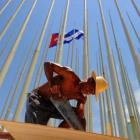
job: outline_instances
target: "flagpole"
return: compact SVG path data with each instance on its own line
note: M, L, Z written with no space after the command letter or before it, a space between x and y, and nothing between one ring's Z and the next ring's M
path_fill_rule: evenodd
M132 101L134 110L136 115L136 117L139 123L138 124L138 130L140 134L140 118L139 111L137 105L136 98L135 100L134 92L132 87L132 83L131 83L126 69L125 67L125 72L126 74L129 87Z
M1 79L0 77L0 88L1 88L3 80L5 77L11 63L13 59L15 53L17 49L23 34L29 19L34 8L36 4L37 0L34 0L34 2L30 10L28 15L25 20L19 33L13 46L12 47L11 51L9 52L8 57L7 57L5 62L1 70L0 75Z
M104 93L105 93L103 90L102 95L103 107L104 113L103 111L104 115L104 126L105 124L104 134L107 135L107 123L106 110L105 97ZM101 60L101 56L100 51L99 49L99 56L100 70L100 75L104 76L103 75L103 71L102 66L101 62L102 64Z
M61 33L62 29L63 18L64 14L64 7L62 12L60 24L59 31L58 39L56 49L54 62L57 62L58 52L60 43L59 39L60 40Z
M11 17L9 20L0 34L0 42L1 40L5 34L12 22L16 16L18 12L22 6L24 4L25 0L22 0L21 4L19 6L15 12Z
M79 55L80 51L78 51L78 75L80 78L79 67L80 67L79 64L80 66L79 61Z
M105 129L104 131L103 117L103 112L102 105L103 107L102 102L102 94L103 93L99 94L99 105L100 113L100 117L101 131L103 135L104 133ZM98 64L97 54L96 53L96 57L97 71L97 75L99 75L99 71Z
M121 108L123 108L120 95L119 87L118 83L117 78L115 67L112 55L110 47L110 45L107 32L106 25L104 18L104 17L101 4L101 0L98 0L101 14L102 22L104 33L106 45L108 62L109 66L110 72L111 81L113 89L115 106L116 109L117 119L119 129L119 133L120 137L128 138L127 137L126 127L125 124L126 126L124 119L123 109Z
M135 51L135 49L132 41L129 33L127 29L127 27L124 20L118 5L117 0L115 0L115 2L119 15L124 29L125 33L129 46L133 59L136 70L137 76L137 78L140 86L140 62L138 57Z
M62 59L63 45L65 33L65 31L67 19L69 6L69 0L67 0L67 3L65 13L64 21L62 31L61 37L59 51L58 49L57 63L61 64Z
M108 90L109 89L105 90L106 98L107 107L108 113L108 117L111 128L111 134L114 135L113 128L112 118L111 111L110 99L108 91ZM97 24L97 29L99 44L99 49L100 47L99 51L100 50L101 61L103 76L106 80L107 79L106 76L105 68L103 58L102 50L100 36L99 32L98 23Z
M137 139L138 139L137 131L136 130L136 126L135 121L137 121L133 119L134 117L134 115L132 107L132 103L130 99L131 98L129 94L128 86L127 85L126 78L124 70L124 67L122 63L123 59L121 59L120 55L117 41L115 35L114 26L113 28L113 23L112 21L110 11L109 14L112 30L113 32L114 41L115 39L115 44L117 52L117 53L119 60L120 67L121 71L121 75L122 79L121 77L123 83L123 87L125 95L127 106L129 114L129 117L133 128L132 127L134 138Z
M138 133L138 137L140 137L140 128L139 130L140 126L140 120L138 110L137 104L135 104L136 102L134 95L133 89L132 91L131 89L128 75L126 71L126 69L122 60L122 63L122 64L124 68L124 72L125 76L128 89L130 97L130 98L132 105L134 113L134 116L131 116L132 124L134 128L135 124L136 126L138 128L133 130L136 131ZM122 59L122 56L120 50L119 51L120 55L121 59Z
M88 60L88 77L92 76L91 75L90 68L90 59L89 46L89 33L88 20L88 9L87 11L87 46Z
M30 55L32 51L32 49L36 40L37 35L39 31L39 26L38 29L36 33L32 43L28 54L26 60L24 64L24 66L21 71L20 76L18 79L18 81L16 87L14 91L14 93L12 97L11 101L8 108L4 119L7 120L8 118L13 104L18 90L19 88L19 86L20 84L25 71L28 61L30 57Z
M88 112L89 116L89 132L93 132L93 117L92 113L93 115L92 108L92 95L88 96L88 100L89 104L88 107L88 111L89 113ZM88 77L92 76L91 75L90 70L90 60L89 47L89 43L88 30L89 32L88 25L88 9L87 11L87 45L88 59Z
M78 61L77 63L78 59L78 48L76 48L76 57L75 68L75 72L78 76L78 70L77 72L78 66Z
M140 19L140 12L134 1L135 0L131 0L132 3Z
M0 60L4 52L7 48L7 46L8 46L10 41L11 41L12 38L15 33L16 30L18 26L16 26L10 37L4 47L1 53L0 54Z
M114 128L114 136L117 136L117 133L115 120L114 111L115 109L113 107L112 99L110 87L111 86L109 86L109 91L110 101L111 107L112 117ZM107 67L105 68L106 76L108 83L110 85L109 83L109 80L107 71Z
M40 64L38 70L36 77L36 79L34 84L34 88L38 87L37 86L38 81L41 71L42 66L43 68L43 61L46 51L46 50L48 47L48 42L49 40L52 27L52 25L51 25L47 38L43 52L43 53Z
M57 53L57 47L56 50L56 61L54 62L61 64L62 59L63 45L64 38L66 25L68 13L69 5L69 0L67 0L66 8L65 13L63 25L61 37L60 44L58 51ZM53 126L54 124L54 123L53 119L50 119L48 123L48 126ZM59 42L59 37L57 42L59 43L58 40Z
M68 52L67 59L66 66L68 66L69 58L69 56L71 44L69 42Z
M44 67L42 67L41 73L39 79L38 86L42 85L41 84L42 77L44 72ZM48 54L49 48L49 44L50 43L46 44L48 46L47 49L46 54L44 59L44 63L46 61ZM48 42L51 40L51 34L49 37L49 41Z
M130 17L128 13L129 12L126 12L129 20L132 26L137 38L140 44L140 39L136 30Z
M30 87L30 82L32 78L33 72L35 68L37 60L40 50L42 43L45 33L48 23L51 12L54 4L55 0L53 0L51 4L49 12L43 27L39 40L38 45L36 47L36 51L35 49L33 57L31 63L31 64L29 68L28 72L26 76L26 79L25 79L21 94L19 99L15 113L13 119L15 121L19 121L22 111L24 103L26 96L25 92L26 94L28 91L29 85Z
M122 105L123 105L124 119L126 124L127 136L129 139L130 137L130 136L128 128L127 118L125 110L124 102L123 101L122 94L120 86L119 80L118 76L119 78L117 71L115 60L113 54L112 57L113 55L113 60L115 65L115 69L117 74L117 79L119 87L120 92L121 94L120 93L121 97Z
M88 77L88 57L87 42L87 11L86 4L86 0L84 0L84 40L83 55L83 79L87 79ZM88 107L89 109L88 104L88 100L87 98L87 103L85 105L85 115L86 121L89 122ZM88 122L86 128L87 130L88 132L89 130L88 131L89 128L89 123Z
M88 54L87 50L88 52L87 47L87 14L86 10L87 12L86 7L86 0L84 0L84 42L83 57L83 79L87 79L88 77L88 55L87 52Z
M26 53L28 48L28 46L27 46L24 53L19 66L15 76L14 80L12 84L7 98L3 109L0 117L2 120L3 115L5 111L5 109L7 106L8 102L13 90L15 83L17 79L17 77L19 73L21 67Z
M4 6L0 11L0 16L2 14L5 9L9 4L11 1L12 0L8 0L6 4Z
M74 42L75 38L74 40L75 33L75 29L76 21L74 24L74 29L73 27L74 31L73 36L72 48L71 61L71 67L73 70L73 61L74 49Z

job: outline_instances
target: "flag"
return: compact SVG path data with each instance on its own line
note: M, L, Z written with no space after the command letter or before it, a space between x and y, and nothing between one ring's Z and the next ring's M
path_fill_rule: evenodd
M52 35L51 42L50 43L49 48L53 47L57 45L57 42L59 34L57 33L53 34Z
M80 30L75 29L75 32L74 29L72 30L66 34L65 35L63 44L64 42L64 44L69 43L74 39L78 40L84 36L84 32ZM49 48L54 47L56 44L57 46L58 34L57 32L56 34L52 34L51 42L50 43Z

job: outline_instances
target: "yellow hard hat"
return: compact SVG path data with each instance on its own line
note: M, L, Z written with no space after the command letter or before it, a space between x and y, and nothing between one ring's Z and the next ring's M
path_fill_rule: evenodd
M92 74L92 76L95 82L95 95L96 101L97 101L99 93L103 91L108 88L108 84L106 80L102 77L101 76L97 76L95 71L93 69Z

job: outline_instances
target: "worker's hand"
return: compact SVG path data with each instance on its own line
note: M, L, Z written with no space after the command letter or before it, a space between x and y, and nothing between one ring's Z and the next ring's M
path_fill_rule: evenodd
M52 82L49 83L49 88L51 95L54 99L58 101L62 101L62 100L66 99L66 98L60 87L61 86L59 86Z

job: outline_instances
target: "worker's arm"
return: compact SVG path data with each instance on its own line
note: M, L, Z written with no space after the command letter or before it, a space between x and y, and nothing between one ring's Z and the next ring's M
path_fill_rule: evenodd
M77 112L78 118L81 123L83 126L84 130L86 130L86 126L85 113L84 106L86 102L87 98L88 97L84 97L80 99L79 99L77 103Z
M72 79L71 77L73 74L73 73L72 69L67 67L63 67L62 65L56 63L50 62L45 62L44 65L44 69L46 77L48 80L49 85L51 93L52 93L52 97L55 98L61 97L65 95L61 93L59 85L58 87L55 82L54 83L53 72L54 72L59 75L63 77L63 78L66 77Z

